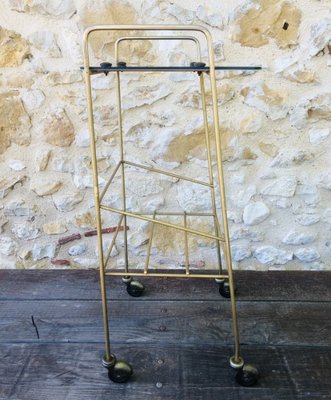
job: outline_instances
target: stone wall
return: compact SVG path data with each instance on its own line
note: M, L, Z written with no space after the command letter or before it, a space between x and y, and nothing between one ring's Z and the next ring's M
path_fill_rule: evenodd
M231 71L217 74L224 163L233 258L238 268L265 269L326 269L330 267L331 235L331 209L330 130L331 108L330 72L331 62L331 0L284 1L280 0L220 1L104 0L4 0L1 5L0 22L0 250L1 268L91 268L97 265L96 237L88 233L96 228L84 82L79 68L82 64L81 38L84 27L93 23L136 24L144 23L199 24L211 29L218 64L260 64L268 68L261 72L249 73ZM122 74L123 115L127 159L203 179L208 177L199 82L194 74L175 73L164 75L155 73L147 75ZM209 192L204 187L188 184L173 178L149 174L133 168L128 171L128 209L206 211L211 208ZM119 141L116 118L115 82L109 77L99 75L93 78L95 113L100 180L102 186L119 159ZM121 59L131 64L184 65L197 58L193 44L173 41L152 43L142 41L122 44ZM185 264L182 234L158 227L152 248L152 262L168 266ZM145 254L150 230L148 224L129 219L129 248L134 266L139 262L139 256ZM215 243L189 235L192 267L207 268L215 259ZM95 35L92 42L93 62L111 61L117 34ZM105 197L106 204L120 206L120 174ZM187 218L191 227L211 232L211 220L202 218ZM122 265L123 245L120 240L111 255L112 265ZM117 225L118 217L103 213L104 227ZM110 233L105 236L105 246L112 240Z

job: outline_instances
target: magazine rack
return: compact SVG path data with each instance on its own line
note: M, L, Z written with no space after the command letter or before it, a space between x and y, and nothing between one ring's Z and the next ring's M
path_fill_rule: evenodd
M246 364L240 354L238 326L228 226L224 179L222 165L222 152L218 108L216 78L216 71L225 70L260 70L259 66L215 66L211 33L206 28L198 26L162 25L95 25L86 29L84 33L84 71L85 75L94 186L94 194L97 223L99 262L105 342L105 354L102 365L107 368L109 377L113 382L126 382L133 373L132 367L124 361L118 361L115 355L111 353L110 344L105 276L121 276L131 296L137 297L143 295L144 285L133 277L207 278L216 280L220 287L220 294L224 297L230 298L233 325L234 343L234 354L230 359L230 366L238 370L235 380L243 386L251 386L258 381L258 370L252 365ZM184 72L196 74L200 87L209 175L208 182L172 172L127 160L124 148L123 116L121 90L121 74L132 72L140 73L159 72ZM209 212L169 211L155 210L151 212L142 210L136 212L128 211L126 195L126 179L127 167L142 170L209 188L212 207ZM116 88L120 158L111 175L101 191L99 179L94 121L91 76L102 73L116 78ZM122 41L142 40L157 41L171 40L191 41L196 45L197 59L188 66L130 66L119 60L119 48ZM150 259L153 242L154 228L157 224L183 232L183 246L185 250L185 267L182 271L177 269L164 271L150 266ZM127 229L127 217L147 221L151 226L147 249L146 260L142 269L132 268L129 263ZM217 267L213 272L192 270L190 266L188 238L188 234L195 235L215 241ZM98 66L90 66L89 43L92 32L130 32L136 36L121 36L115 43L114 65L106 61ZM103 231L101 217L101 210L119 215L119 221L111 243L105 255L103 249ZM103 201L117 173L121 173L121 188L122 208L111 207ZM216 149L216 161L213 167L212 151L209 132L205 83L206 75L210 80L214 136ZM120 232L123 231L124 261L124 269L108 268L111 253ZM188 227L188 218L207 217L213 220L213 232L202 231ZM201 40L194 36L188 36L187 33L194 33L203 37L208 49L208 66L201 61ZM182 224L176 224L164 219L173 217L182 218ZM221 248L227 269L223 272ZM148 36L137 36L137 32L142 33L154 33ZM216 198L219 190L220 206L218 210ZM178 37L178 32L186 34ZM217 179L214 178L214 168L216 172ZM162 34L158 37L155 33Z

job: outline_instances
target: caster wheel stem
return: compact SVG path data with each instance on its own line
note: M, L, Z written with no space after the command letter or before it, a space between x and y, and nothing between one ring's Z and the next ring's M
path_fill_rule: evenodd
M106 368L111 368L115 365L116 361L116 356L114 354L110 354L110 358L108 359L107 360L106 354L103 358L102 361L102 365Z
M235 357L236 356L232 356L229 361L230 362L230 366L234 369L241 369L244 365L244 360L243 358L239 356L237 360Z

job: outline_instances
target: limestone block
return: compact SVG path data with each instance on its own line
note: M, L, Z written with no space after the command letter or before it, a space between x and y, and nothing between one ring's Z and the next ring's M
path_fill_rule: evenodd
M309 151L302 150L295 148L288 147L285 149L280 151L278 155L275 157L270 166L273 167L287 168L294 165L300 165L305 162L308 161L314 160L314 154Z
M324 119L331 119L331 93L321 93L313 98L310 102L308 109L308 117L315 120Z
M264 221L270 215L270 211L268 207L262 202L257 202L251 203L246 206L244 210L243 217L244 223L247 225L256 225Z
M194 12L190 10L173 3L169 3L171 4L168 4L165 10L166 14L167 14L176 18L180 23L185 24L191 24L194 22L195 18L195 14Z
M330 134L330 129L328 128L313 128L309 130L309 139L310 143L315 145L323 142L327 139Z
M314 225L320 221L320 217L316 214L312 214L302 213L304 214L297 215L295 219L295 222L301 225L306 226Z
M56 235L64 233L67 231L66 225L58 221L52 221L54 222L49 222L43 225L43 232L49 235Z
M324 18L319 21L315 24L311 26L310 36L308 44L309 52L309 56L316 56L319 52L325 48L331 39L331 18Z
M319 184L318 182L318 187L326 189L331 190L331 173L323 173L320 177Z
M92 268L96 268L100 265L99 264L98 258L91 258L77 257L73 259L74 264L80 268L84 268L88 269Z
M33 240L39 237L40 233L39 229L35 228L35 227L28 224L14 224L12 231L16 238L22 240Z
M76 205L80 203L83 199L84 198L83 194L79 193L67 194L65 195L57 194L53 197L53 201L57 209L62 212L68 212L73 210L75 206Z
M16 67L22 64L25 58L27 58L29 54L29 46L27 41L19 34L14 31L9 30L5 29L0 26L0 68L7 67Z
M118 125L117 111L115 107L109 106L96 106L94 112L95 123L101 126L109 126L113 128L117 127ZM105 137L105 134L102 134L101 138Z
M135 89L126 96L123 106L123 109L127 110L133 108L140 107L146 105L150 105L160 100L168 97L172 92L172 91L168 85L164 83L159 83L152 86L147 85L145 86L141 86Z
M308 69L301 65L293 65L295 66L291 67L283 72L283 76L287 79L293 82L300 83L312 83L317 81L317 76L315 71Z
M8 220L3 213L0 213L0 233L3 233L4 227L8 222Z
M329 225L331 225L331 208L327 208L324 212L322 216L322 221Z
M36 153L35 159L36 167L36 172L43 171L47 168L48 164L51 154L51 150L45 149L38 149Z
M257 111L253 110L248 113L241 113L243 112L238 113L238 115L236 119L236 128L239 132L243 134L256 133L261 129L262 125L262 114Z
M172 127L176 122L177 116L176 118L176 113L172 110L164 110L160 111L152 112L148 112L142 117L146 120L148 120L157 125L160 127Z
M146 199L146 200L144 203L142 208L147 211L154 212L152 211L157 210L159 209L165 204L165 200L164 196L160 195L158 195Z
M46 196L51 195L55 193L59 190L62 185L62 181L55 180L51 176L49 177L45 177L35 176L30 182L30 189L35 192L38 196Z
M34 13L38 14L45 15L62 18L69 18L74 14L76 10L75 5L73 0L9 0L10 9L20 12Z
M292 4L279 0L260 0L259 3L248 1L236 9L234 17L239 19L236 21L236 29L233 35L233 39L245 46L256 47L260 47L267 44L270 38L274 38L279 47L284 48L297 44L298 34L298 30L301 20L301 11Z
M0 253L3 255L8 256L15 255L18 249L18 244L11 238L7 236L4 236L0 237Z
M141 175L137 174L132 176L127 175L128 188L128 192L136 196L141 197L146 197L157 194L163 191L163 187L160 180L154 177Z
M309 101L307 100L300 100L296 106L290 111L290 116L289 118L291 125L300 130L301 129L305 127L307 121L308 115L308 110L307 112Z
M53 171L65 173L69 173L73 174L75 171L75 166L73 160L71 159L66 158L62 157L57 157L52 160L50 167Z
M114 83L115 82L108 77L110 76L100 75L96 75L98 76L94 77L91 83L92 83L92 89L95 90L108 90L113 89Z
M189 88L184 92L180 96L178 103L185 107L197 108L202 109L202 99L200 91L194 85ZM222 105L234 98L235 94L234 88L230 83L226 82L221 82L217 84L218 104ZM206 104L211 107L212 104L212 98L211 91L206 90Z
M272 196L289 197L293 197L295 193L297 185L297 178L294 176L284 176L274 180L269 184L262 188L261 192L263 195Z
M232 198L233 203L238 207L245 207L251 199L257 192L257 189L255 185L251 185L246 188L236 193Z
M82 4L82 8L79 13L81 16L82 25L85 27L94 24L112 24L117 25L126 24L130 25L139 23L139 16L134 6L132 1L125 0L99 1L97 4L95 0L87 0ZM91 46L95 55L102 60L106 60L113 55L114 43L118 37L123 36L122 32L111 32L106 36L97 36L91 38ZM126 61L129 55L130 62L137 63L142 59L145 63L148 59L146 54L152 45L147 41L140 41L128 43L121 48L121 61ZM138 8L146 6L145 4L139 4ZM141 18L145 19L147 15L143 14Z
M77 256L83 254L87 251L87 245L85 243L81 243L70 247L68 251L68 254L72 256Z
M240 245L232 245L231 248L232 261L239 262L245 259L250 257L252 254L252 252L250 248L246 246Z
M218 64L222 61L226 60L225 59L224 46L224 42L222 41L217 41L215 42L214 43L214 49L215 63Z
M232 230L230 236L231 240L235 240L246 239L251 241L252 242L259 242L264 240L264 232L260 231L256 231L246 227L240 227Z
M294 256L303 262L311 262L316 260L320 258L320 255L317 250L316 250L312 248L300 248L294 252Z
M20 72L13 72L16 70L13 70L13 71L10 75L8 74L5 75L5 79L2 78L0 73L0 87L2 86L6 86L10 88L24 88L29 89L33 85L34 81L31 73L26 72L23 74Z
M63 44L65 45L61 47L61 51L64 57L71 59L71 65L75 65L78 67L83 65L83 54L81 42L81 30L78 25L66 27L65 28L62 24L61 29L61 36Z
M34 89L23 93L22 98L25 109L30 113L34 112L37 110L39 110L42 105L45 101L45 97L44 93L40 90L38 89Z
M31 124L30 119L24 108L18 91L11 91L11 92L0 93L0 115L7 117L5 118L0 118L0 129L1 133L0 138L0 155L9 147L11 142L21 145L26 145L30 144L30 130Z
M256 108L266 113L267 116L272 120L276 120L280 119L285 118L288 113L289 109L287 102L288 94L286 89L279 90L275 90L270 88L262 81L257 81L245 87L241 90L241 93L244 97L244 102L248 105Z
M75 215L75 224L81 228L87 228L92 229L96 228L97 225L96 216L90 212L88 212L84 213Z
M24 181L26 177L24 176L14 176L0 180L0 199L1 199L7 196L10 191L15 187L15 185Z
M8 164L9 168L10 168L15 171L21 171L26 168L26 165L20 160L10 159L9 161L8 159Z
M260 142L259 145L260 150L265 154L271 157L276 157L279 151L279 147L274 144L270 143ZM264 179L266 179L265 177ZM270 179L269 177L268 179ZM262 177L261 178L262 180Z
M218 29L223 29L224 27L223 19L221 13L214 12L212 12L216 10L211 10L205 5L199 5L196 11L196 17L201 21L213 27L220 28Z
M37 261L46 258L53 258L55 257L56 249L56 245L54 244L45 244L35 243L32 250L32 257L34 261Z
M56 111L52 112L47 116L43 127L43 131L44 137L46 142L53 145L63 147L68 147L73 141L75 137L74 132L74 128L69 118L66 113L64 109L57 109Z
M307 233L305 232L301 232L294 230L292 230L288 232L288 234L283 238L282 242L286 244L293 245L302 245L314 242L315 241L317 236L314 234Z
M104 239L102 244L103 246L103 252L105 258L107 254L112 241L113 240L109 238L105 238L107 239ZM110 257L114 257L118 255L119 253L119 251L116 245L114 245L110 254ZM99 250L97 245L95 248L95 253L96 257L99 257Z
M7 216L32 216L36 211L36 206L28 206L24 200L19 198L20 199L10 201L10 202L6 204L4 210L4 214Z
M210 197L210 189L203 186L182 184L177 187L177 194L176 198L179 205L182 209L188 212L203 210L210 210L211 207L210 202L211 202Z
M75 139L75 144L79 147L89 147L90 145L90 136L88 128L84 128L76 134Z
M32 255L32 251L29 249L21 249L18 255L19 259L23 260L25 261L30 259Z
M43 52L43 54L53 58L58 58L62 56L61 51L57 43L56 35L53 32L49 31L38 31L36 32L35 32L29 36L29 40L33 45L35 47L39 50Z
M300 62L301 56L300 52L299 51L295 51L283 57L278 57L274 60L273 64L273 68L275 73L279 74L284 72L292 67L294 68L298 68L298 63Z
M293 252L286 251L276 248L272 246L262 246L257 248L254 252L254 256L259 262L263 264L274 265L281 265L285 264L293 259Z
M311 98L300 100L291 112L290 117L291 124L298 129L302 129L305 125L308 120L310 120L314 122L320 120L324 119L331 120L331 93L324 92L326 93L321 93Z
M62 85L68 85L82 81L82 76L81 72L75 71L69 71L61 72L56 71L52 72L47 73L47 83L48 83L53 86Z
M81 189L92 188L94 187L93 178L93 176L91 175L87 175L75 174L73 177L73 182L75 185L77 189ZM100 176L99 177L98 179L99 187L104 187L106 184L106 180Z

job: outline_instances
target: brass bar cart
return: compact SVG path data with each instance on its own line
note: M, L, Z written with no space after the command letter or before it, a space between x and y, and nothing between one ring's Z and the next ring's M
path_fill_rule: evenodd
M216 70L260 70L260 66L215 66L213 44L210 32L205 27L190 25L94 25L85 30L83 39L85 76L94 188L94 194L97 223L99 261L105 343L105 354L102 365L107 368L109 377L113 382L126 382L133 373L132 367L124 361L118 361L115 355L111 352L108 320L107 299L105 276L119 276L127 286L127 292L134 297L142 296L145 287L132 277L151 277L202 278L215 279L220 287L220 294L224 297L230 298L233 325L234 343L234 354L230 359L231 367L238 370L236 377L237 382L244 386L251 386L257 382L259 374L257 368L252 365L246 364L240 354L239 336L228 226L224 179L222 164L222 153L216 81ZM121 74L130 72L184 72L196 74L199 79L209 177L208 182L169 171L130 161L125 158L122 101L121 90ZM212 207L210 212L167 211L163 210L128 212L126 196L126 171L129 167L172 178L209 188ZM100 190L94 118L91 75L102 74L115 76L117 104L120 159L102 190ZM164 41L180 40L194 42L198 58L187 66L129 66L124 62L119 61L119 47L122 42L135 40ZM154 232L157 225L174 229L183 232L185 255L185 265L182 271L175 270L171 272L150 268L150 259ZM147 248L146 260L142 269L130 268L128 252L127 223L128 217L148 222L151 226ZM194 235L215 241L217 268L214 272L192 271L190 267L189 255L188 234ZM89 42L93 32L118 32L131 32L134 36L122 36L115 42L114 65L108 62L95 66L90 65ZM101 211L108 211L119 215L118 225L105 256L103 246ZM104 199L117 173L121 173L121 186L122 208L116 208L105 204ZM124 268L107 268L111 253L120 232L123 231L124 253ZM205 83L206 76L210 79L213 127L216 150L216 167L213 166L210 138ZM189 217L212 217L214 228L212 233L189 228L187 222ZM201 61L201 40L194 36L188 36L187 33L194 33L203 37L208 49L208 66ZM183 224L170 223L163 217L182 217ZM216 194L218 189L220 197L220 207L217 207ZM154 35L144 36L137 36L137 32L142 33L150 32ZM221 250L222 248L226 267L224 273ZM179 37L177 32L186 33ZM214 168L216 172L217 179L214 178ZM222 214L220 220L218 214Z

